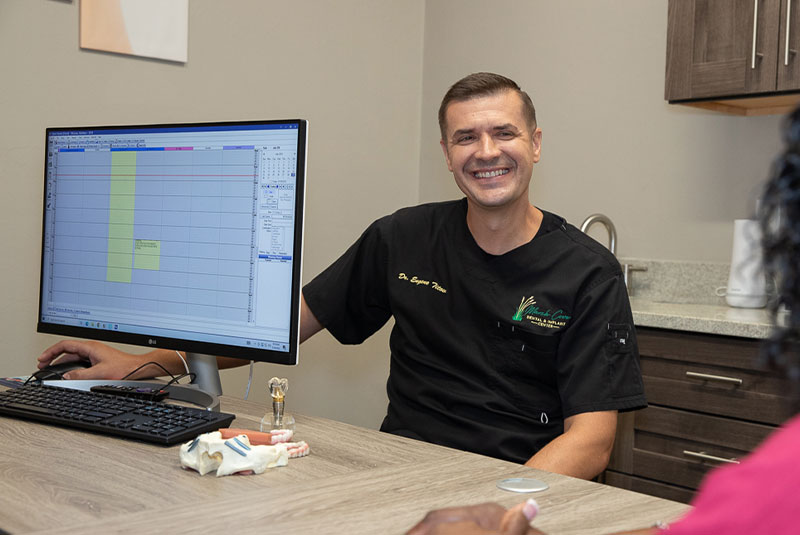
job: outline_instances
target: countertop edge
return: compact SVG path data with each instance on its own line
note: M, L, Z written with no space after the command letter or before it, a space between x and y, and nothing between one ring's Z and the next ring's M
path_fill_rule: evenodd
M724 306L665 303L661 303L632 298L631 305L635 327L647 327L757 339L763 339L769 337L773 329L768 312L764 309L742 309Z

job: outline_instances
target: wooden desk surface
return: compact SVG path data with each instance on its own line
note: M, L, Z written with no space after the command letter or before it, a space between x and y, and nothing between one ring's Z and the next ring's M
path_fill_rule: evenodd
M177 446L168 448L0 417L0 528L15 535L25 533L237 533L403 533L433 508L494 501L510 507L529 496L497 490L496 481L509 477L536 477L549 483L550 489L533 495L542 508L533 525L552 535L597 534L649 526L658 520L673 520L687 509L686 505L589 482L534 470L518 465L319 418L297 415L296 438L310 443L312 454L257 476L206 477L180 468ZM265 406L223 396L221 410L238 414L232 426L258 429Z

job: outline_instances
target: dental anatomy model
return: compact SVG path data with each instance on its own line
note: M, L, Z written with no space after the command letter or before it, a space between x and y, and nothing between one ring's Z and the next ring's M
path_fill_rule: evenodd
M288 459L309 455L309 447L304 441L296 442L289 442L293 435L293 430L284 430L268 433L239 429L222 429L217 431L200 435L191 442L180 445L180 463L183 468L195 470L202 475L216 470L216 477L234 474L261 474L268 468L288 465Z

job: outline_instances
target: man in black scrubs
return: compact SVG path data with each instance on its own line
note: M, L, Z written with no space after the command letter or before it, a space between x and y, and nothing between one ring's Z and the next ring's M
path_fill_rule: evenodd
M510 79L491 73L476 73L458 81L447 93L438 112L445 160L466 198L402 209L373 223L344 255L304 287L301 314L301 342L325 327L342 344L360 344L394 316L395 324L390 338L391 364L387 388L389 406L381 430L522 463L536 468L591 479L605 468L613 445L618 412L646 406L630 309L619 263L607 250L556 215L540 210L528 201L534 163L539 161L542 135L530 97ZM40 367L64 352L90 357L95 367L74 372L76 378L124 376L119 357L108 359L109 347L99 343L63 341L42 353ZM173 352L149 352L170 368L182 369ZM230 366L229 359L220 359L220 367Z
M407 208L376 221L341 258L303 289L307 336L324 326L342 343L361 343L393 316L396 322L390 338L391 366L387 389L390 402L381 430L582 477L592 477L604 470L613 444L617 411L644 407L645 403L629 304L618 261L603 247L555 215L536 208L528 199L533 166L540 159L541 135L530 99L511 79L479 72L456 83L446 94L439 112L444 157L466 199Z

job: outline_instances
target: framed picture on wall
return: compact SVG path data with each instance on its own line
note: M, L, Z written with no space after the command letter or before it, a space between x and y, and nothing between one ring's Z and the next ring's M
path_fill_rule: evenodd
M188 0L80 0L80 44L81 48L147 57L179 62L186 62L188 58Z

